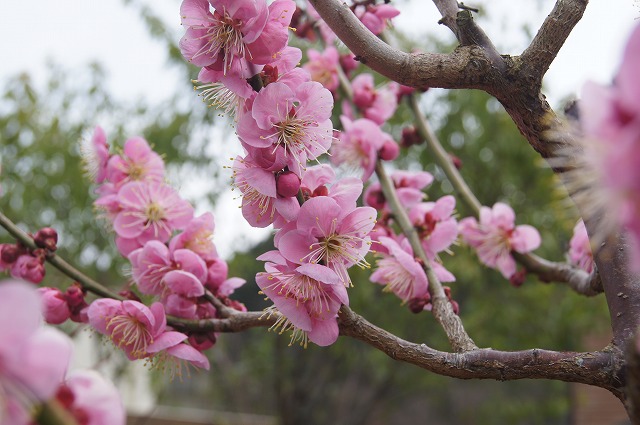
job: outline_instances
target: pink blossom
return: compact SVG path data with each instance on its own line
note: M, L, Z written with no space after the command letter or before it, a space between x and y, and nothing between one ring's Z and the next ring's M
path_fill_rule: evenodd
M363 73L356 76L352 82L353 96L354 103L359 109L363 111L364 116L379 125L383 124L394 114L397 107L397 97L395 91L388 87L384 87L379 89L375 89L373 75L368 73Z
M409 209L424 199L425 194L421 191L433 182L433 176L429 173L425 171L414 172L398 170L391 174L391 178L394 184L395 189L400 202L405 208ZM368 205L380 210L388 211L387 203L379 182L374 182L368 186L364 196L365 201Z
M412 298L417 298L424 297L428 292L428 280L423 268L415 259L410 245L406 239L403 239L400 244L390 238L384 236L379 238L380 242L388 251L389 255L385 255L381 258L377 260L377 269L371 274L370 279L373 282L385 285L385 289L394 293L405 302Z
M361 21L373 34L378 35L388 26L390 19L399 15L400 11L388 4L383 4L377 5L376 4L363 6L363 5L356 6L354 13Z
M271 62L274 56L285 47L288 37L288 26L295 8L295 2L288 0L277 0L269 6L262 0L190 0L184 0L181 6L182 23L187 29L186 33L180 41L180 48L184 57L196 66L207 66L213 69L228 71L236 61L263 64ZM211 14L210 6L216 9Z
M307 339L319 345L324 346L334 343L338 338L337 313L342 304L348 305L348 298L346 290L339 276L333 271L325 266L317 264L306 264L293 268L289 266L283 258L276 263L266 263L267 273L259 273L256 277L256 282L266 296L274 302L274 306L285 317L275 324L273 328L280 329L280 333L292 330L291 344L299 340L301 345L306 346Z
M594 263L593 256L589 239L586 228L583 221L579 220L573 230L573 235L570 241L568 256L571 263L572 264L579 267L589 273L593 271Z
M479 223L474 217L468 217L460 221L459 230L464 241L475 249L481 262L492 268L497 268L505 278L509 278L516 273L516 264L511 254L512 250L521 253L527 253L539 247L541 241L539 233L534 227L527 225L515 226L515 215L511 207L503 203L496 203L491 209L485 206L481 207Z
M140 137L134 137L126 141L124 147L122 155L113 155L109 160L107 166L107 179L114 185L113 192L115 192L123 185L129 182L137 181L150 182L162 182L164 179L164 162L160 156L155 152L151 148L146 140Z
M347 286L351 282L347 270L350 266L357 265L364 268L370 266L364 258L368 252L371 243L368 235L375 223L376 213L374 209L369 207L360 207L353 209L344 209L332 198L321 196L306 201L301 208L296 223L296 229L285 233L279 240L277 247L285 258L294 263L320 263L329 267L337 273Z
M31 424L30 415L38 403L52 398L64 377L70 360L72 345L68 337L55 329L41 327L41 300L35 288L22 282L14 281L6 281L0 284L0 395L0 422L10 424Z
M634 247L640 247L640 151L640 82L637 77L640 72L640 25L636 25L626 46L621 65L613 86L603 87L594 83L588 83L584 86L580 105L581 121L586 138L584 151L588 168L584 171L589 182L594 181L604 189L588 200L593 208L592 202L600 202L601 208L618 223L626 227L630 232ZM632 264L640 264L640 249L635 249L632 253Z
M369 179L374 170L379 151L386 141L392 140L391 136L383 132L376 123L368 119L364 118L353 121L343 115L341 121L344 129L340 134L339 139L335 141L331 149L331 160L335 165L346 164L350 166L364 169L362 180L363 182Z
M339 64L339 54L336 48L332 46L328 46L322 53L312 49L307 50L308 60L304 65L303 68L307 70L311 75L312 80L321 83L324 87L332 92L336 91L339 85L339 81L337 71Z
M109 158L109 145L107 144L105 132L100 126L96 126L90 140L88 139L83 140L80 150L85 170L89 177L96 183L101 183L107 178L107 165Z
M181 198L174 189L162 183L154 182L132 182L124 185L118 192L118 199L121 209L117 214L114 221L114 229L119 236L128 239L137 238L141 243L154 239L164 242L168 240L174 229L183 229L191 220L193 216L193 208L189 203Z
M204 295L204 284L207 278L207 268L204 260L194 252L188 249L176 249L171 252L167 246L158 241L153 240L147 242L143 247L132 252L128 257L131 262L133 277L142 293L164 296L168 291L191 297Z
M207 212L192 219L186 226L184 231L171 239L169 246L171 251L179 249L187 249L192 251L199 255L205 261L216 258L217 254L216 248L213 242L213 236L215 227L213 213Z
M12 265L11 264L10 272L13 277L26 280L33 283L40 283L44 278L46 272L44 264L44 254L37 255L34 251L33 253L27 253L20 255Z
M332 124L330 119L333 106L333 99L330 92L317 82L306 82L293 87L281 82L275 82L262 89L255 97L251 111L239 119L237 130L238 135L243 142L256 148L283 149L286 162L290 170L301 176L307 160L313 160L327 151L331 143L332 133Z
M233 174L234 184L242 193L242 213L247 222L254 227L265 227L277 221L280 226L284 222L294 220L299 210L299 203L295 197L283 197L278 194L276 177L273 172L263 169L248 157L244 158L237 157L233 166Z
M120 301L109 299L98 299L89 306L88 313L90 324L99 332L110 337L113 343L124 351L128 358L132 360L150 357L162 352L166 355L177 357L200 367L208 368L208 362L205 357L194 349L181 343L187 339L187 335L174 331L166 330L166 319L164 307L159 303L155 303L148 307L139 302L130 300Z
M79 423L87 425L124 425L126 421L126 413L118 391L112 383L106 380L97 372L89 370L71 372L63 387L58 392L58 399L61 403Z
M456 202L454 196L449 195L439 198L436 202L426 202L417 204L410 209L409 214L409 218L418 231L420 238L426 254L431 259L435 258L439 252L447 250L457 238L458 234L458 228L457 221L452 217L455 207Z

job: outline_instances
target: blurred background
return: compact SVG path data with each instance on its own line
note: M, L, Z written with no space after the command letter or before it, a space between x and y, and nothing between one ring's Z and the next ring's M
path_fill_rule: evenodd
M167 161L171 182L195 205L198 213L213 209L217 223L215 243L230 266L230 273L249 282L234 295L254 311L266 306L253 281L262 266L254 257L272 248L271 231L251 229L241 218L230 184L229 158L241 152L231 122L199 101L190 81L198 71L184 62L176 46L181 34L178 0L102 2L59 0L52 2L3 2L0 6L0 55L0 153L4 194L0 199L0 210L26 229L54 226L61 236L60 253L91 276L119 288L128 280L126 262L117 254L110 234L92 214L92 185L82 177L77 144L98 124L105 128L111 146L120 146L130 136L143 135ZM289 339L258 328L238 335L222 335L211 353L212 371L170 382L166 376L133 370L119 356L74 325L66 329L85 342L87 353L76 361L84 366L102 365L121 379L134 424L375 424L416 423L445 424L522 424L625 423L621 406L610 395L559 382L531 381L509 382L459 381L434 375L395 361L359 342L342 337L331 349L288 347ZM479 199L488 206L499 200L512 204L520 222L535 225L543 236L538 254L561 262L577 218L549 168L527 144L497 101L478 91L431 90L422 95L423 108L447 149L462 160L462 172ZM469 333L480 346L512 351L536 347L560 350L600 349L607 344L609 322L603 295L589 300L559 286L542 284L531 278L515 289L496 272L483 267L467 249L456 247L453 258L443 260L459 281L451 285ZM614 75L625 40L640 13L633 0L592 3L547 74L545 90L553 107L561 111L566 102L576 97L586 78L607 84ZM352 307L370 321L410 341L424 341L434 348L448 350L445 336L429 314L414 315L394 297L383 292L358 270L352 277L357 286L350 291ZM481 9L477 19L503 54L520 54L554 4L550 1L484 1L468 4ZM437 25L438 14L430 1L395 0L392 4L402 11L391 32L404 49L450 51L455 43L448 29ZM438 180L426 191L431 200L452 191L422 144L405 149L397 166L431 171ZM412 118L404 104L386 128L397 137ZM69 280L48 267L48 285L66 287ZM459 204L459 218L470 214ZM303 50L309 44L293 39ZM0 231L1 242L8 240L6 232Z

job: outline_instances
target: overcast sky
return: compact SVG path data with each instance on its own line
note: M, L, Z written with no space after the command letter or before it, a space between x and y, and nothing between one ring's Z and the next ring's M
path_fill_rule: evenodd
M124 6L121 1L69 0L32 1L28 2L3 0L0 6L0 44L0 85L10 75L25 71L32 74L37 83L43 83L47 74L45 66L47 58L72 69L93 61L100 61L107 70L107 78L104 83L108 90L121 100L134 100L144 96L151 103L159 103L171 96L181 74L167 65L167 55L162 46L152 39L133 8ZM577 94L584 81L590 79L604 83L610 81L618 65L625 40L640 14L637 0L595 0L590 2L584 17L574 30L545 78L546 92L553 107L564 98ZM551 9L554 2L547 0L467 0L467 4L482 8L478 20L502 53L518 54L526 47L531 38L520 30L526 24L533 33ZM397 0L393 3L403 12L395 21L396 27L419 37L427 32L451 40L449 29L437 25L438 13L430 0ZM158 15L175 29L176 39L184 32L179 25L179 0L140 0L152 5ZM232 234L224 235L235 226L218 226L218 240L233 240ZM229 249L221 247L223 254L228 255ZM222 221L222 212L218 212L218 222ZM232 196L228 195L224 199L230 203ZM253 236L264 235L253 231ZM194 105L200 100L194 96ZM233 216L239 216L234 208Z

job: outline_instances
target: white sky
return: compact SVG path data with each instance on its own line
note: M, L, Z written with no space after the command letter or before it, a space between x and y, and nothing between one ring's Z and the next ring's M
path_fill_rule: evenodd
M30 2L3 0L0 4L0 85L10 75L20 72L31 73L37 85L42 84L47 74L45 65L48 58L72 70L92 61L100 61L107 70L106 88L119 100L134 100L144 96L151 103L158 104L170 98L182 75L167 65L167 56L161 44L153 40L139 20L136 9L124 6L121 1L70 0L38 0ZM577 94L584 81L590 79L604 83L610 81L618 65L625 40L640 15L638 0L592 0L583 19L574 30L545 78L547 96L554 107L565 97ZM481 8L479 21L502 53L519 54L530 40L520 30L525 22L534 32L551 9L554 2L549 0L469 0L465 3ZM396 27L419 37L426 31L451 40L450 30L436 24L439 15L430 0L396 0L395 4L402 12L395 22ZM228 256L232 248L223 242L237 240L238 231L256 241L266 233L253 230L241 220L230 193L222 198L216 213L217 221L216 240L222 255ZM183 35L179 23L179 0L140 0L153 6L158 15L175 28L176 39ZM199 100L190 92L195 106Z

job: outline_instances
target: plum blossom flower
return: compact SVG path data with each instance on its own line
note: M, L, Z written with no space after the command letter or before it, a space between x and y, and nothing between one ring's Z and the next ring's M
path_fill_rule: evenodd
M457 239L458 233L457 221L452 216L456 202L454 196L448 195L438 199L436 202L426 202L417 204L410 209L409 214L409 218L418 231L423 247L427 256L433 260L439 252L447 250L453 242Z
M90 178L96 183L101 183L107 178L107 166L109 158L109 145L107 144L105 132L100 126L96 126L91 139L85 139L81 142L80 151L84 166L85 171Z
M378 35L388 26L390 19L399 15L400 11L388 4L381 4L377 5L373 4L374 5L359 5L355 8L354 13L360 20L373 34Z
M368 73L362 73L355 77L352 83L354 104L363 112L364 116L379 125L383 124L394 114L397 107L397 98L395 90L386 86L379 89L375 88L373 75Z
M459 226L460 233L464 241L475 249L481 262L490 267L498 269L507 280L516 273L516 263L510 252L528 253L539 247L541 240L538 231L530 225L523 225L515 226L515 214L511 207L503 203L496 203L492 209L482 206L480 212L479 222L473 217L468 217L460 221Z
M593 216L598 216L599 228L594 236L598 239L602 233L607 233L612 225L621 225L630 231L632 243L632 264L640 264L640 85L640 81L637 76L640 72L640 25L636 25L627 43L620 68L612 86L604 87L592 82L587 83L583 88L580 106L580 121L584 134L584 145L580 150L583 161L573 174L578 180L579 188L588 185L601 189L595 195L584 198L584 202Z
M263 0L191 0L184 0L181 6L182 25L188 28L180 43L180 48L185 59L197 66L207 66L213 69L229 71L236 61L249 62L253 64L265 64L271 62L274 56L285 47L288 39L288 26L295 8L295 2L288 0L277 0L269 5ZM211 14L210 6L215 10Z
M396 170L391 175L391 180L393 181L396 192L400 202L405 208L409 209L424 199L425 195L422 190L431 184L434 178L429 172L423 171L412 172L408 171ZM374 182L368 186L364 196L365 201L368 205L380 210L388 211L388 206L379 182Z
M111 156L107 164L106 179L114 185L112 191L115 192L126 183L135 181L160 182L164 181L164 162L160 156L155 152L151 148L146 140L140 137L134 137L125 142L122 155L115 155Z
M314 160L322 154L326 153L331 143L332 135L332 124L330 119L333 106L333 99L330 92L317 82L305 82L292 87L282 82L275 82L262 89L255 97L251 112L243 115L238 122L237 132L240 139L246 144L256 148L266 148L283 151L286 163L290 170L301 176L307 160Z
M374 209L369 207L360 207L353 209L343 209L333 198L322 196L307 200L301 207L296 223L296 229L285 233L279 238L277 247L285 258L294 263L319 263L329 267L337 273L347 286L351 283L347 270L351 266L356 265L365 268L370 266L364 257L368 252L371 244L369 234L375 223L376 213Z
M117 214L114 220L114 229L119 236L128 239L136 239L141 243L155 239L163 242L167 241L174 229L183 229L191 220L193 216L193 207L186 201L182 199L173 188L162 183L154 182L145 183L141 182L131 182L124 185L118 192L118 199L121 209Z
M108 336L116 346L122 349L128 358L132 360L151 357L162 351L167 355L188 361L196 366L208 369L209 365L208 361L204 355L193 348L181 343L187 339L187 335L174 331L167 330L165 311L162 303L155 303L148 307L139 302L130 300L120 301L109 299L98 299L91 304L88 309L89 324L100 333Z
M258 259L272 259L278 263L267 262L265 266L267 272L259 273L256 277L256 282L266 296L273 301L275 308L284 316L272 327L281 333L292 330L291 343L298 342L306 347L307 339L321 346L331 345L338 337L337 313L342 304L348 305L348 296L341 279L334 271L325 266L318 264L305 264L294 267L278 254L274 253Z
M310 73L312 80L321 83L324 87L332 92L336 91L339 85L339 81L337 72L340 57L336 48L332 46L328 46L322 53L312 49L307 50L308 60L303 67L305 69Z
M573 230L573 235L570 241L568 256L571 263L572 264L584 270L589 273L591 273L594 267L594 261L590 243L586 228L583 221L579 220Z
M402 240L401 245L389 237L379 237L380 242L390 253L377 260L377 269L371 274L370 279L373 282L385 285L385 289L394 293L405 302L412 298L420 298L425 296L428 292L428 280L423 268L415 259L411 247L406 239Z
M192 251L199 255L203 260L207 261L211 259L217 258L217 252L213 240L215 226L213 213L207 212L199 216L194 218L188 223L183 232L173 237L170 242L169 247L172 252L178 249L187 249Z
M385 142L393 141L390 135L382 131L376 123L366 118L358 119L353 121L344 115L340 117L344 129L331 148L331 161L337 165L344 164L354 167L363 169L362 182L366 181L373 173L378 155L378 151L384 146Z
M0 423L27 425L32 422L30 415L37 404L54 396L66 373L71 354L72 344L68 337L55 329L41 327L42 319L40 311L41 301L36 289L26 283L17 281L4 281L0 287Z
M62 405L76 420L79 424L94 425L124 425L126 421L126 413L120 396L114 385L96 372L91 370L73 371L64 383L58 390L56 398Z

